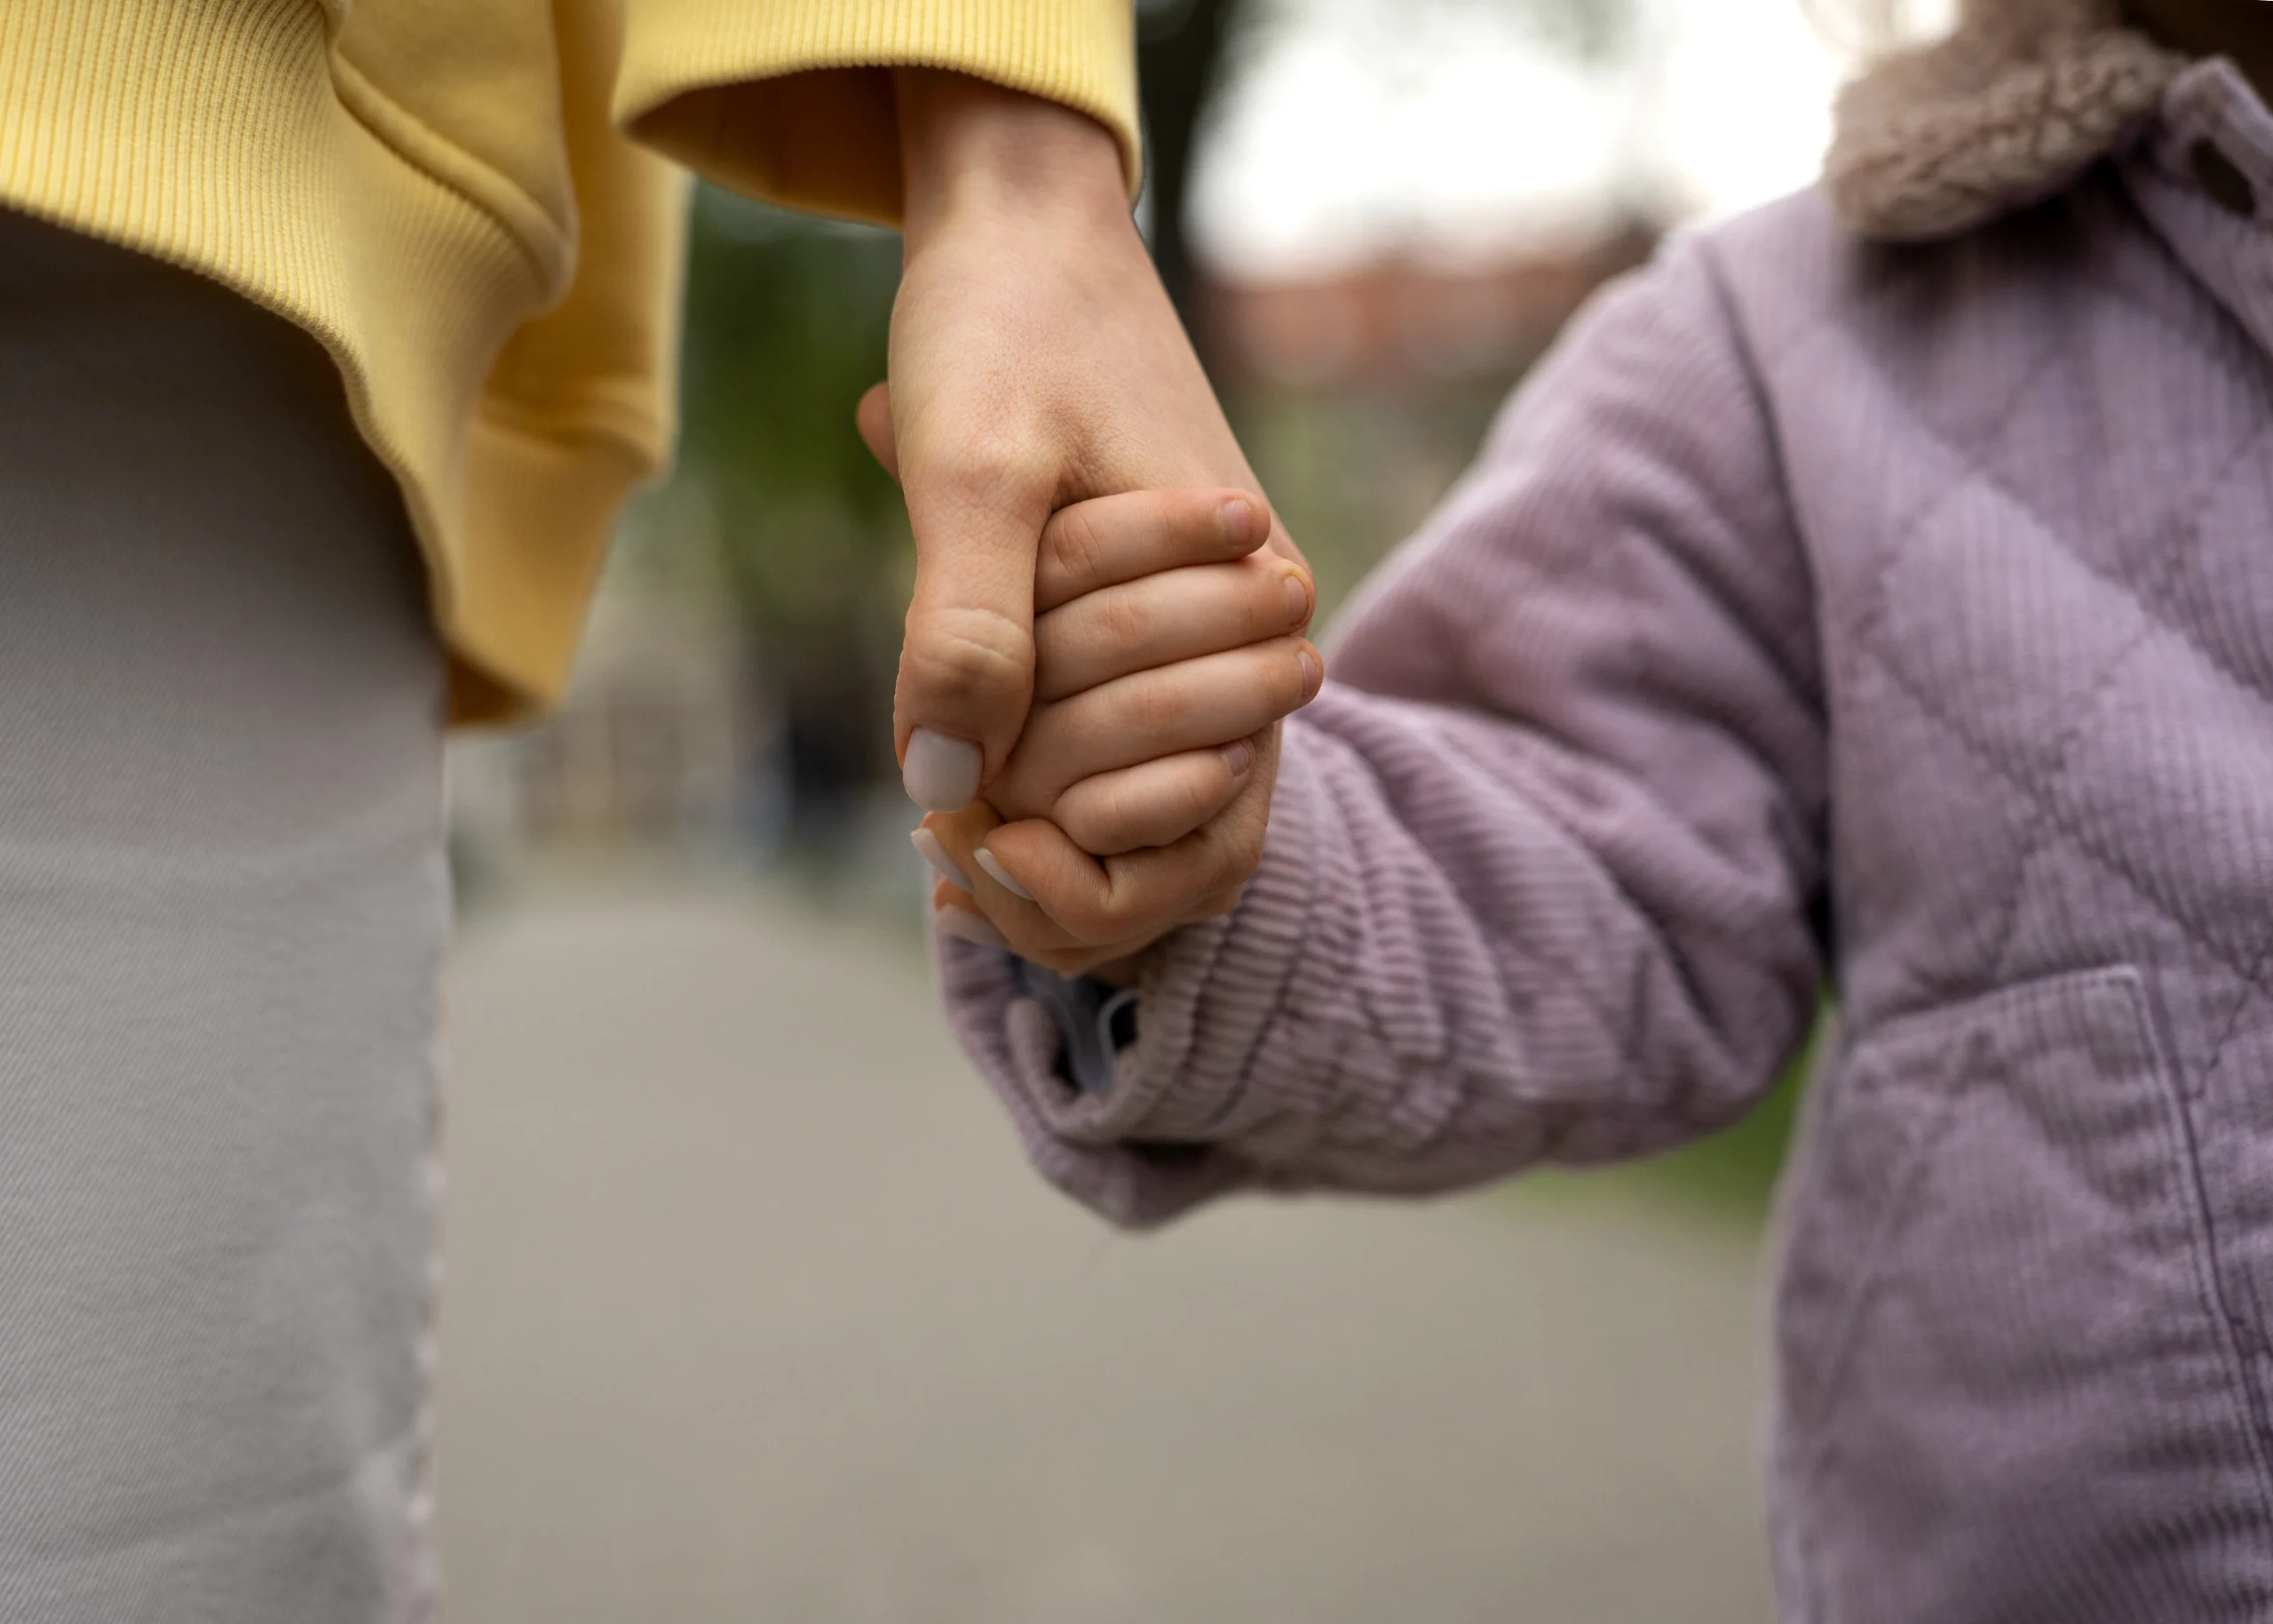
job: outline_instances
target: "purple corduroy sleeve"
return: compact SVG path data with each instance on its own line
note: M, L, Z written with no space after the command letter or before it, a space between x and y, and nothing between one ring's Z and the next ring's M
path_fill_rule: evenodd
M1119 1224L1147 1225L1234 1187L1424 1192L1491 1180L1541 1160L1583 1161L1644 1154L1727 1125L1760 1097L1804 1037L1818 994L1826 753L1813 597L1763 402L1704 241L1688 241L1596 302L1503 415L1483 458L1423 533L1381 571L1339 631L1321 697L1289 725L1263 863L1233 915L1177 933L1155 952L1144 985L1138 1034L1104 1093L1080 1093L1063 1077L1058 1026L997 951L941 944L951 1017L1046 1177Z

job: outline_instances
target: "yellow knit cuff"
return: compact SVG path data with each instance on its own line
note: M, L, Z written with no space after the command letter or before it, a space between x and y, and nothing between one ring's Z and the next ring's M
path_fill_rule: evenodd
M1129 0L630 0L614 115L627 132L723 185L783 205L891 224L901 210L900 162L890 67L927 67L954 70L1068 106L1101 121L1119 138L1132 197L1141 174L1132 11Z

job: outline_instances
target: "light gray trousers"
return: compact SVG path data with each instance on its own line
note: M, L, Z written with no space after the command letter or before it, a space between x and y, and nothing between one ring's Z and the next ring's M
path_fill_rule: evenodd
M335 369L304 335L212 284L124 252L0 212L0 1620L34 1624L353 1624L418 1616L430 1593L424 1496L437 979L448 911L440 812L443 670L398 495L353 433Z

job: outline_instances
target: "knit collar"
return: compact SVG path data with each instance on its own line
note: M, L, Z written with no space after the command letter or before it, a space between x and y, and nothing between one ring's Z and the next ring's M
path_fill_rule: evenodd
M1823 183L1844 222L1864 236L1915 242L1955 234L2061 190L2149 123L2187 62L2120 22L2119 0L1967 0L1960 25L1945 40L1881 61L1843 91Z

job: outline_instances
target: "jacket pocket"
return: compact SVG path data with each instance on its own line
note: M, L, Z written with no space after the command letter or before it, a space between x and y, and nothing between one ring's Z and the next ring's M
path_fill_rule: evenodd
M1903 1621L2273 1618L2273 1534L2261 1450L2217 1291L2188 1122L2137 971L2119 969L2059 977L1896 1022L1860 1038L1835 1073L1795 1176L1777 1309L1780 1386L1775 1519L1787 1616L1847 1624Z

